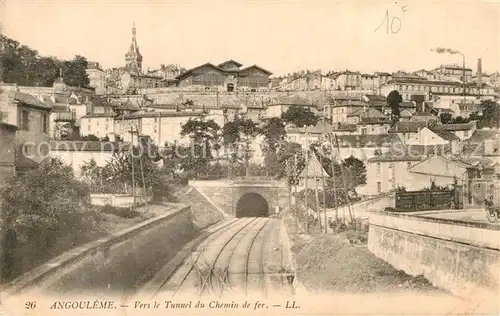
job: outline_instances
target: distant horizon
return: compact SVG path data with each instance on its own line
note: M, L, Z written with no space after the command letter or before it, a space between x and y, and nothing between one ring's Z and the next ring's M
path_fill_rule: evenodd
M130 45L133 22L137 29L137 40L143 59L143 71L159 69L161 64L173 64L189 69L208 62L219 64L230 59L240 62L244 67L256 64L272 72L272 78L303 70L341 71L349 70L363 73L432 70L444 64L462 65L462 58L458 55L432 53L431 49L442 47L462 51L466 58L466 67L476 72L478 58L482 58L482 72L493 73L500 71L500 6L496 3L407 2L403 3L343 2L330 3L262 2L232 2L219 0L181 3L169 1L158 2L140 1L131 3L93 2L47 1L43 2L5 0L2 4L2 28L5 35L37 51L42 56L70 59L77 54L100 64L103 69L117 68L125 66L125 55Z

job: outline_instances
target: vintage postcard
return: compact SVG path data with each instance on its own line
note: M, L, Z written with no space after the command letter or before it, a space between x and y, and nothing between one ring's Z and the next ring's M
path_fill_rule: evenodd
M0 315L232 315L499 315L500 307L500 2L491 1L254 1L0 0Z

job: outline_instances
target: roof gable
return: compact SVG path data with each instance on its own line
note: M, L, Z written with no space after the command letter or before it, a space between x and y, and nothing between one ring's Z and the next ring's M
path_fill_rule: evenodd
M449 159L445 157L436 155L431 155L422 161L410 167L409 170L410 172L423 174L435 176L447 177L451 178L455 177L460 178L463 174L468 166L469 165L459 160Z
M181 80L190 76L195 71L205 67L208 67L218 71L219 72L223 73L224 71L223 69L211 63L206 63L193 68L192 68L177 76L176 79Z
M269 71L261 67L256 65L251 65L253 66L250 66L240 70L240 73L243 73L250 70L251 69L257 69L261 72L262 72L268 75L272 75L272 72Z
M232 68L238 68L242 66L242 64L231 59L230 59L218 65L218 67L225 69Z
M322 178L328 178L329 176L328 174L318 160L315 154L313 152L308 162L302 171L299 176L299 178L306 178L306 174L307 174L307 178L315 178L313 177Z

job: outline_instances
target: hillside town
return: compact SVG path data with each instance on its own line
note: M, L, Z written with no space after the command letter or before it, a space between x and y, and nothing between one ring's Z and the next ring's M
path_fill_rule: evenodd
M402 187L410 189L422 189L432 181L441 186L451 185L456 181L469 188L469 202L484 200L491 185L481 186L482 182L498 180L498 97L499 87L498 74L482 72L480 57L474 70L456 65L442 65L430 70L421 69L411 73L395 73L379 72L368 74L348 70L338 71L305 70L279 77L272 77L272 72L259 65L244 65L231 59L217 64L201 61L200 65L189 69L176 65L163 65L157 70L142 69L142 60L134 24L129 50L125 55L124 66L118 69L102 70L98 62L87 62L84 76L88 76L88 85L76 87L67 84L62 68L51 86L26 86L13 82L2 82L2 111L3 141L2 181L36 166L47 155L61 158L79 173L82 165L93 158L101 168L113 153L110 148L101 152L100 146L87 142L85 147L77 151L67 144L84 140L98 142L132 142L134 137L146 136L159 147L169 144L190 144L190 135L181 136L182 126L192 119L212 120L221 128L235 119L250 120L260 127L275 119L279 119L292 108L310 112L319 119L309 126L291 120L285 127L287 141L303 146L325 139L325 135L336 135L340 160L352 156L362 161L366 169L366 183L356 188L360 195L375 195ZM251 162L265 168L265 154L262 150L262 137L255 137L249 142L252 149ZM397 155L396 146L414 150L414 154ZM440 153L426 150L439 145L445 149ZM391 98L395 90L398 95L396 106ZM490 179L479 176L482 172L489 175ZM395 106L398 118L394 120Z
M438 196L445 196L443 209L482 212L480 223L487 225L483 210L487 200L498 206L500 178L500 72L483 70L481 55L460 64L437 65L432 69L389 72L382 69L373 73L366 73L336 65L329 69L307 69L285 74L274 74L272 64L256 64L251 60L201 60L191 69L170 59L156 69L145 69L139 29L133 23L130 41L125 43L123 66L106 69L99 63L78 55L69 60L40 56L37 51L4 35L0 37L2 49L0 56L0 178L3 233L0 237L3 246L0 255L9 267L1 270L2 280L10 281L52 258L98 237L115 234L142 221L167 216L177 202L190 205L194 223L184 230L204 229L228 216L281 218L287 207L265 201L259 206L224 201L231 194L210 186L195 188L195 183L254 179L282 183L289 208L295 207L286 228L305 235L345 232L351 224L366 235L369 207L390 211L399 205L365 204L394 198L394 193L431 192L427 201L411 201L412 211ZM427 283L408 279L404 284L395 282L395 287L431 286ZM311 271L304 283L319 283ZM150 276L141 276L122 287L134 285ZM269 192L279 192L279 184L269 184ZM150 246L131 246L135 252ZM447 54L447 49L437 48L435 52ZM178 234L183 230L167 226ZM34 243L30 237L34 234L39 237ZM435 204L427 210L440 209Z

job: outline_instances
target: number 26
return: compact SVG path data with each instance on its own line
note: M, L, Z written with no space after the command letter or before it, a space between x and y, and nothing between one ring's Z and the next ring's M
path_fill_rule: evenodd
M36 307L36 302L32 301L29 301L25 303L25 309L35 309Z

